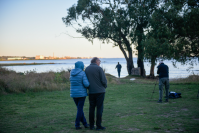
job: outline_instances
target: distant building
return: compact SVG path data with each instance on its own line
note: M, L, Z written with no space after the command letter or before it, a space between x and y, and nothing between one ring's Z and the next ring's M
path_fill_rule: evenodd
M49 56L48 59L53 59L53 57L51 56Z
M35 59L44 59L44 56L42 55L36 55Z
M49 57L44 57L44 59L49 59Z
M65 56L66 59L71 59L71 57L69 56Z
M24 58L19 57L13 57L11 58L7 58L7 60L20 60Z
M31 60L35 59L35 57L26 57L26 59Z

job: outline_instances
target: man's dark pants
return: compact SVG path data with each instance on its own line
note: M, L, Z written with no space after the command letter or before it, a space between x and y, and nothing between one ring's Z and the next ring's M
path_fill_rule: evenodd
M120 79L120 74L121 70L118 70L118 76Z
M96 120L96 125L97 127L101 127L102 116L103 110L103 105L105 94L106 93L99 93L95 94L89 94L89 101L90 105L89 110L89 115L90 127L93 127L95 120L94 122L95 114L95 107L97 107Z
M80 127L80 122L82 122L84 126L88 126L87 125L86 119L84 115L83 108L85 100L86 97L82 97L78 98L73 98L75 103L77 107L77 112L75 124L75 127Z

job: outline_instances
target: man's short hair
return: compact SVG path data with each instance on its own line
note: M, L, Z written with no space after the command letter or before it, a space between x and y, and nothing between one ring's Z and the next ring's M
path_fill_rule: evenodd
M96 61L100 58L94 57L93 57L91 61L91 63L96 63Z

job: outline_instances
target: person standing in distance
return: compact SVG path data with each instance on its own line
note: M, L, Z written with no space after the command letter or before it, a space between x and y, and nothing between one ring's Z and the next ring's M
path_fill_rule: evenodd
M166 93L166 97L165 102L168 102L169 88L169 70L168 66L163 63L163 61L162 59L157 67L158 68L157 73L158 75L159 73L159 98L158 103L162 103L163 85L164 86L165 86Z
M107 129L101 125L102 119L103 108L103 104L105 96L105 90L107 87L107 80L105 74L103 70L100 66L100 62L99 58L95 57L91 60L91 64L85 69L86 76L87 76L90 83L89 90L89 105L90 103L89 111L89 115L90 129L93 130L95 129L94 126L94 122L95 122L94 118L95 114L95 109L97 106L96 120L96 130L102 130Z
M118 65L117 63L115 70L117 67L118 75L119 79L120 78L120 74L122 66L121 67L121 63L120 65L118 61Z

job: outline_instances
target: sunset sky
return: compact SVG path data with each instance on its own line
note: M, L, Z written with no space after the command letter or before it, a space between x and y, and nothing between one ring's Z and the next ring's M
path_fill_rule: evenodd
M66 27L61 18L67 16L67 9L73 5L77 3L77 0L0 0L0 56L26 56L30 57L38 55L53 56L53 54L58 57L66 56L79 57L83 57L94 56L112 58L119 58L124 57L122 53L117 46L114 49L112 44L104 44L96 39L93 44L84 38L73 38L65 34L66 33L72 36L77 37L81 37L81 34L76 33L74 29L70 27Z

